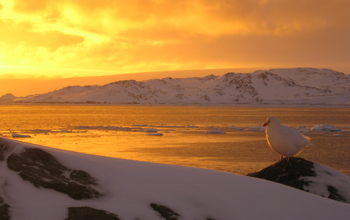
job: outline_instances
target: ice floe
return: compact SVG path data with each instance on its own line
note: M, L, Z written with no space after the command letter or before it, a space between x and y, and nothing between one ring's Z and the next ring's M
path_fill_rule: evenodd
M163 136L163 133L149 133L146 135L153 136Z
M188 125L187 128L198 128L198 126L192 125Z
M29 138L32 136L28 135L25 135L16 133L12 133L12 137L15 138Z
M266 127L260 126L253 126L255 127L250 127L246 128L246 131L265 131L266 129Z
M226 132L219 130L210 130L208 131L207 132L207 133L214 134L226 134Z
M145 132L157 132L160 130L153 128L149 128L145 129Z
M312 132L341 132L342 130L332 125L329 125L320 124L313 126L311 129Z

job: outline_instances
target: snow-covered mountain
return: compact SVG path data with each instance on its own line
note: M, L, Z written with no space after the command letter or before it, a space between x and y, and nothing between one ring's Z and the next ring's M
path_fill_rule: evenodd
M257 220L282 219L286 220L305 219L327 220L331 219L348 220L350 215L350 205L344 201L350 201L349 177L338 171L320 164L313 164L311 177L301 179L297 181L307 183L310 193L277 183L256 178L218 171L196 168L127 160L90 155L62 150L1 138L0 140L0 220L75 220L79 219L146 220ZM330 190L337 195L342 195L343 202L335 201L330 196Z
M16 99L16 101L29 102L57 102L90 103L133 104L194 104L209 105L232 104L335 104L346 105L350 104L350 75L328 69L302 68L294 68L292 69L281 69L261 70L250 73L228 73L222 76L218 76L210 75L205 77L183 78L167 78L142 81L128 80L115 82L101 86L70 86L44 94L25 97Z

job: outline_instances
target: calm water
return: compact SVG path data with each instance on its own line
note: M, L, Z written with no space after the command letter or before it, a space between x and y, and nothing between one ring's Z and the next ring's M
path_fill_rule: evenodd
M31 135L31 138L22 138L18 140L63 149L105 156L162 163L199 167L219 170L241 174L245 174L265 167L278 160L279 156L268 147L264 132L258 131L251 131L253 126L261 126L269 116L278 116L284 125L295 127L304 126L310 128L317 124L329 124L344 130L339 133L310 133L311 141L317 146L305 148L299 156L317 162L330 166L350 175L350 108L303 108L207 107L147 107L113 106L65 106L49 105L45 106L35 105L2 105L0 109L0 135L4 137L11 137L12 133ZM164 136L150 136L144 131L148 128L156 128ZM206 131L220 129L226 132L226 134L211 134ZM232 128L232 126L241 127L242 131Z

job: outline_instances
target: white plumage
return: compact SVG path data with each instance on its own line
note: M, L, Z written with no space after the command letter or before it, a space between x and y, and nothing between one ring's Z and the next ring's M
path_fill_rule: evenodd
M268 143L272 149L276 152L281 155L281 161L283 158L283 156L290 157L298 154L304 147L309 145L313 145L309 140L298 131L292 128L282 125L280 121L277 117L269 117L264 125L264 126L268 126L266 130L266 136Z

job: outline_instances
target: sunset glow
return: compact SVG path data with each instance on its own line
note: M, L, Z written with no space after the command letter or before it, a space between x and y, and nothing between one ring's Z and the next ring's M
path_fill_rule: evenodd
M18 0L0 0L0 77L4 78L32 76L61 77L108 75L123 73L170 70L199 69L238 68L261 66L290 67L301 66L323 67L347 66L350 56L350 13L349 15L350 4L348 0L331 1L321 0L296 1L288 0L283 1L267 0L226 1L186 0L175 1L141 0L130 1L92 0L81 1L77 0L64 1ZM28 70L33 67L40 68Z

